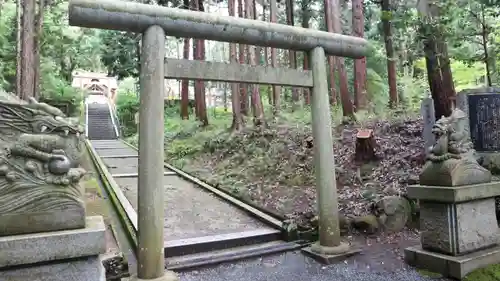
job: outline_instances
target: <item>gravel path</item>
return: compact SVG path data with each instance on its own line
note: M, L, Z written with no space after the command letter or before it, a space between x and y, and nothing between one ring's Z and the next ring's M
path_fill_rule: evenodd
M164 227L165 241L169 241L206 236L234 233L253 230L272 229L246 213L211 193L176 175L169 175L164 177L165 220ZM138 173L138 152L134 149L127 146L119 140L113 141L96 141L92 142L99 156L115 156L111 158L101 158L112 175L119 174ZM115 177L115 181L136 211L138 207L138 176L129 177ZM129 157L118 157L125 154Z
M422 275L403 261L403 249L419 244L419 237L417 233L411 230L405 230L399 233L389 234L381 233L375 237L355 236L344 237L346 241L361 248L362 252L340 263L326 266L319 263L297 251L232 263L223 264L215 267L196 270L179 274L181 281L291 281L431 281L444 281L448 279L433 277L427 277Z
M383 270L374 270L356 262L356 260L348 260L343 263L326 266L320 264L309 258L304 256L299 252L289 252L280 255L261 258L229 264L225 264L212 268L207 268L179 274L180 281L281 281L285 280L290 281L397 281L427 281L446 280L441 278L424 277L414 270L410 268L403 268L391 271Z

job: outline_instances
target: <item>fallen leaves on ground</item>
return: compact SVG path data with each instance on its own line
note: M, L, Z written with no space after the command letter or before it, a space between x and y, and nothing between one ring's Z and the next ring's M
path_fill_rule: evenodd
M205 143L203 153L195 155L189 159L184 159L183 169L261 206L271 211L295 220L299 223L306 224L316 213L316 193L313 160L314 142L312 138L310 126L304 126L274 123L265 129L257 128L249 128L239 133L222 135ZM345 215L361 215L369 212L369 207L373 200L385 195L404 194L408 185L416 183L423 163L424 142L421 135L422 127L422 119L405 119L397 121L375 121L367 123L363 128L373 129L377 145L376 153L378 158L377 162L362 164L355 163L354 158L356 135L360 125L341 125L335 128L333 133L338 195L340 212Z

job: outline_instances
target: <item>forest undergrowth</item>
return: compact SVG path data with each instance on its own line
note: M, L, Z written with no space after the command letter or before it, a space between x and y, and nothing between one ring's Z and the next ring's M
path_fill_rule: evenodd
M231 112L211 111L211 125L202 129L195 120L181 120L175 112L166 112L165 137L165 156L167 162L212 184L220 187L245 200L250 201L267 210L293 220L303 226L307 226L316 214L316 196L313 157L314 144L312 139L310 110L305 108L293 112L284 110L278 117L268 121L266 128L256 128L250 124L244 130L235 133L229 130L232 118ZM405 194L407 184L416 183L419 171L423 163L421 128L421 121L416 113L401 113L388 112L382 115L357 114L357 121L349 124L339 124L338 120L342 120L338 112L334 109L332 116L336 174L340 211L344 216L368 214L371 203L385 195ZM354 157L356 134L359 128L373 129L377 144L376 152L378 160L370 163L356 164ZM131 137L129 141L137 143L137 137Z

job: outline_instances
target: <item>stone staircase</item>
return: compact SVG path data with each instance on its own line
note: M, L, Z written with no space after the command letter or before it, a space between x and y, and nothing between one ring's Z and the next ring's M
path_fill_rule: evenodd
M106 140L117 139L118 137L116 133L115 128L112 121L111 114L109 108L107 104L93 103L88 103L88 138L91 140Z

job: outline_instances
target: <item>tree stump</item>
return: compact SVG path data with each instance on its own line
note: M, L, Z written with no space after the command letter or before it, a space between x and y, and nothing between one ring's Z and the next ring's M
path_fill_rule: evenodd
M356 142L355 159L358 162L362 162L364 163L376 160L377 158L375 152L376 143L374 137L373 130L369 129L362 129L358 131L356 138Z

